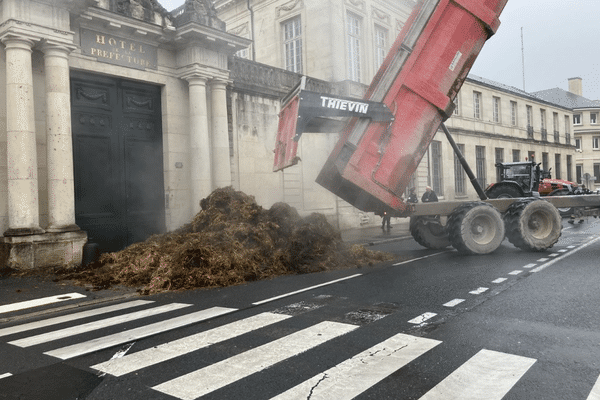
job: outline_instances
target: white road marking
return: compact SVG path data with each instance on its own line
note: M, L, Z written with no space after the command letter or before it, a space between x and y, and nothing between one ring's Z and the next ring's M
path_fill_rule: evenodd
M59 317L51 318L45 320L33 322L6 328L0 330L0 337L13 334L36 329L62 323L85 318L115 311L119 311L125 309L147 304L152 303L154 301L142 300L133 301L124 303L101 308L71 314Z
M572 249L577 247L575 245L571 245L566 247L569 249Z
M133 342L126 345L112 356L108 363L112 362L110 361L115 361L124 357L128 351L132 348L135 343L136 342ZM106 375L106 372L104 372L100 374L97 376L102 377Z
M357 277L363 274L356 274L350 276L338 279L309 287L277 296L260 301L252 303L254 305L259 305L290 296L307 291L317 288L333 284L339 282Z
M556 258L551 261L541 265L538 267L532 270L532 272L537 272L541 271L546 268L563 259L574 254L579 251L595 243L600 240L600 237L595 238L595 239L588 242L583 245L582 245L568 253L566 253L561 256Z
M147 309L132 313L117 316L67 328L57 330L9 342L9 344L21 347L27 347L68 337L128 322L139 319L145 318L159 314L191 306L191 304L172 303L163 306Z
M564 253L569 251L566 249L562 249L557 251L560 253Z
M455 299L451 301L444 304L443 305L443 306L448 307L453 307L465 301L465 299Z
M599 377L586 400L600 400L600 377Z
M484 287L480 287L477 289L469 292L469 293L474 295L478 295L483 293L487 291L489 288Z
M75 299L87 297L84 294L76 293L70 293L58 295L26 301L4 305L0 307L0 314L10 312L51 304Z
M308 380L271 399L272 400L293 400L298 399L327 400L331 399L340 400L354 398L407 364L441 343L440 341L401 334L398 334L364 351L324 372L319 374Z
M507 274L512 275L517 275L523 272L520 270L517 270L513 271Z
M548 256L550 257L555 257L559 256L559 253L553 253Z
M350 332L358 327L354 325L325 321L300 331L198 370L153 387L153 389L180 399L191 400L207 394L236 381L263 370L277 363L304 352L339 336Z
M501 400L508 392L536 361L535 359L487 350L483 349L423 396L419 400Z
M507 280L507 278L498 278L495 280L491 282L494 283L498 284L503 282Z
M111 360L92 366L92 368L108 373L114 376L120 376L160 363L214 344L222 342L249 332L284 320L292 317L286 315L270 313L262 313L255 316L231 323L203 332L186 337L151 348L131 354L116 360Z
M107 348L138 340L150 336L185 326L218 316L236 311L238 309L219 307L212 307L212 308L170 319L132 329L69 346L46 352L44 354L59 358L64 360L76 357L80 355L87 354Z
M535 267L538 264L534 263L529 263L531 264L528 264L524 266L523 267L523 268L528 269Z
M548 258L541 258L536 261L540 262L545 262L549 260Z
M12 376L12 374L10 373L5 373L0 375L0 379L6 378L10 376Z
M444 254L449 252L452 250L448 250L442 252L436 253L421 257L412 259L405 261L393 264L393 266L397 266L402 265L416 261L428 258L442 254Z
M437 315L436 313L427 312L419 316L408 321L409 323L414 324L421 324Z

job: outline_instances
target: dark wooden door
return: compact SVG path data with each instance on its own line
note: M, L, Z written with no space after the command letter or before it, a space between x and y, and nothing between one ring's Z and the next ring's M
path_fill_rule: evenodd
M76 222L80 228L88 232L89 242L98 244L101 251L116 251L130 244L144 240L152 234L163 232L165 228L160 91L159 87L118 79L99 76L86 73L71 73L72 120L75 188Z

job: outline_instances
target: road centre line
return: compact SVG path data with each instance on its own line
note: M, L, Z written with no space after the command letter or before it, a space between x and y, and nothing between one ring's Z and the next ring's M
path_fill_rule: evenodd
M74 299L86 297L85 295L75 292L73 293L69 293L31 300L0 306L0 314L10 312L41 306Z
M553 253L548 256L550 257L556 257L560 255L559 253Z
M545 262L549 260L549 258L541 258L536 261L538 262Z
M475 295L481 294L487 291L490 288L480 287L478 289L471 291L468 293Z
M455 299L451 301L444 304L443 305L443 306L448 307L453 307L465 301L465 299Z
M432 257L438 255L450 252L453 250L449 250L437 253L436 253L421 257L412 259L397 263L393 264L393 266L397 266L409 263L420 260Z
M13 375L10 373L5 373L0 375L0 379L2 379Z
M498 284L503 282L507 280L507 278L499 278L491 282L494 283Z
M523 272L520 270L515 270L507 274L512 275L517 275Z
M409 323L414 324L421 324L437 315L436 313L427 312L423 314L422 314L419 316L408 321Z
M577 252L595 243L600 240L600 237L596 237L596 238L574 249L568 253L566 253L559 257L555 258L547 263L543 264L536 268L531 270L533 272L538 272L567 257L572 255Z
M256 302L252 303L252 305L259 305L290 296L307 291L326 286L339 282L357 277L363 274L357 274L338 279L327 282L309 287L295 291L284 294L263 300Z
M524 266L523 267L523 268L528 269L535 267L538 264L534 263L529 263L531 264L528 264Z

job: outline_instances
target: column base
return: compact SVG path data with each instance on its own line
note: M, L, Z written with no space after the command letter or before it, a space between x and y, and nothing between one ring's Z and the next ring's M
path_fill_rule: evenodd
M76 266L80 265L82 261L83 247L87 240L87 234L84 230L75 232L53 233L48 233L24 236L8 236L0 237L0 266L8 267L19 270L41 269L49 267L60 266Z
M37 227L35 228L10 228L6 231L4 233L5 238L6 237L19 236L38 235L46 232L41 228Z
M80 231L79 225L73 224L72 225L55 227L51 226L48 226L45 230L46 232L51 233L75 232Z

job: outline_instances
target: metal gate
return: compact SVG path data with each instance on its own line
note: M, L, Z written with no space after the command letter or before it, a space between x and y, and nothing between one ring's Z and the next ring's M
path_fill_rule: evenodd
M71 89L76 221L80 228L87 231L90 243L96 243L102 252L120 250L128 245L145 239L152 234L161 232L165 229L160 88L125 80L94 75L87 73L71 73Z

